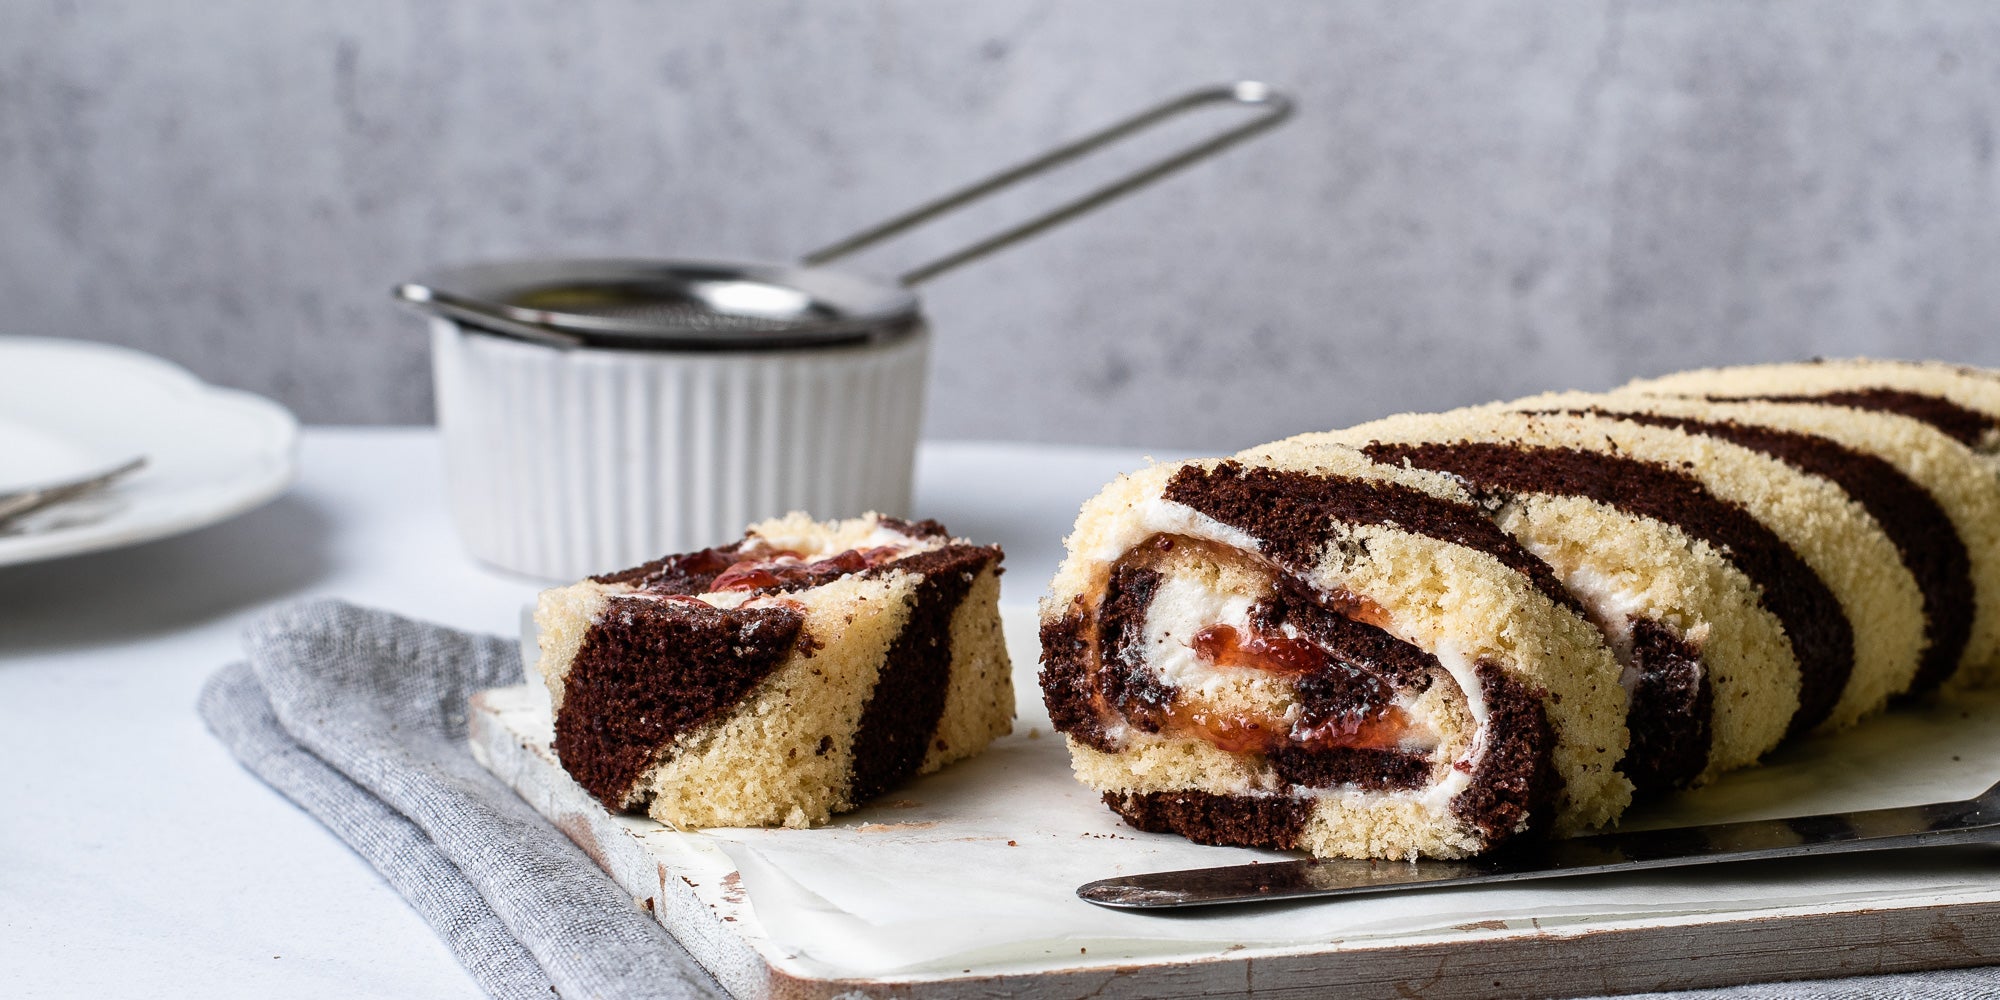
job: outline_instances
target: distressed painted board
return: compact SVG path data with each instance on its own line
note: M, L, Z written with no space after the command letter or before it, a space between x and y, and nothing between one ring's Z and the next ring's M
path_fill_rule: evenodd
M1717 867L1654 878L1601 878L1525 887L1448 890L1368 904L1324 903L1241 911L1229 940L1130 940L1134 926L1192 935L1186 919L1106 914L1063 896L1078 880L1052 882L1042 859L1089 851L1112 867L1088 875L1230 863L1274 854L1206 848L1124 829L1068 777L1061 743L1049 735L1032 678L1035 661L1031 621L1008 615L1021 702L1016 732L985 754L822 830L732 835L682 834L640 817L611 815L567 777L550 750L546 702L525 686L484 692L473 700L474 755L580 845L738 998L1070 996L1074 997L1319 996L1335 986L1344 997L1471 997L1583 995L2000 963L2000 846ZM1631 825L1665 826L1964 797L2000 771L2000 696L1982 695L1957 704L1898 713L1837 739L1814 741L1782 752L1772 763L1640 813ZM922 911L945 915L841 941L840 928L799 910L797 894L763 892L738 863L743 844L763 845L765 861L809 884L826 874L798 859L840 837L882 848L829 856L880 880L887 893L952 893L955 880L931 878L912 859L958 863L969 899L995 866L1020 857L1019 891L1060 921L1105 921L1101 936L1071 931L1066 948L1028 940L972 958L921 962L886 970L864 957L883 937L950 933L949 921L991 919L990 904ZM1713 903L1646 906L1652 900L1699 898L1714 885ZM1300 928L1330 927L1319 940L1300 940ZM996 834L994 814L1017 821Z

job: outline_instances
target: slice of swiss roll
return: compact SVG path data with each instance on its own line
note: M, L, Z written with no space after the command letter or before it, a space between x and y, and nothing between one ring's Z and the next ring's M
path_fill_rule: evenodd
M1076 775L1133 825L1212 843L1301 848L1323 856L1461 857L1532 831L1569 832L1607 822L1626 807L1632 787L1614 766L1625 751L1625 698L1618 662L1583 606L1537 558L1495 524L1470 493L1445 477L1381 463L1351 448L1278 444L1230 459L1162 465L1117 480L1084 506L1042 613L1043 686L1051 717L1070 743Z
M1010 729L1015 699L997 611L1000 550L955 539L936 521L912 522L876 515L824 524L796 514L752 525L744 539L543 592L537 606L540 655L536 668L551 695L557 756L572 778L611 809L641 809L673 827L812 825L870 799L904 780L977 753Z

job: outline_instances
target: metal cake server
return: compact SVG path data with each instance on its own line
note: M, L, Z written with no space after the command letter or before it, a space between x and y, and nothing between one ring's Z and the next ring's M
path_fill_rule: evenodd
M1150 910L1369 894L1689 866L1713 863L2000 842L2000 783L1967 801L1605 835L1545 842L1462 861L1398 861L1309 860L1142 874L1094 881L1079 887L1076 894L1086 901L1113 908Z

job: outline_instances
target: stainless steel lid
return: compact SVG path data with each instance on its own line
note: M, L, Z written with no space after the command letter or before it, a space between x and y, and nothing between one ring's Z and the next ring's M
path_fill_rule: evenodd
M825 269L697 261L622 259L559 259L495 262L448 269L396 288L397 295L469 326L557 346L658 350L751 350L823 347L894 340L916 332L919 316L917 297L904 287Z

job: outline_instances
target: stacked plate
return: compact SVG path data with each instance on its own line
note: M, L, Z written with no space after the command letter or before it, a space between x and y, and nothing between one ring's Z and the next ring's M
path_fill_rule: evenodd
M294 478L297 422L283 407L251 394L207 385L182 368L135 350L82 341L0 337L0 496L103 471L142 456L146 465L102 490L0 524L0 567L125 546L189 531L230 518L277 497Z

